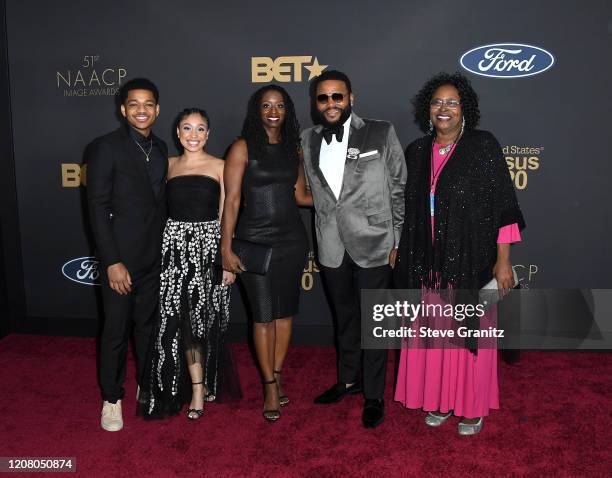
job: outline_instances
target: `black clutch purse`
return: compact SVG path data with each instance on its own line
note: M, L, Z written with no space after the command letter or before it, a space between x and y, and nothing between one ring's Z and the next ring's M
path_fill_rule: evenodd
M235 238L232 241L232 251L239 257L247 272L261 275L265 275L268 270L272 253L272 247L267 245ZM220 253L216 256L215 264L222 267L222 261Z

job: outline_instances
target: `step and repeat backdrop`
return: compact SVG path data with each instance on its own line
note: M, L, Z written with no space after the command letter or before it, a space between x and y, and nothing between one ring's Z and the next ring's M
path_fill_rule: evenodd
M433 73L460 71L470 78L480 98L481 128L492 131L500 141L528 225L523 243L513 248L513 262L525 287L611 287L612 258L609 252L612 210L609 118L612 47L612 8L607 1L567 2L511 2L475 0L469 2L365 1L253 2L229 0L222 2L166 1L85 3L75 1L7 0L7 24L14 145L27 317L61 317L95 321L98 317L97 288L98 268L85 212L86 170L83 166L83 150L92 139L116 128L119 122L115 96L122 83L133 77L149 77L159 86L161 113L154 130L174 151L172 124L177 113L187 106L207 109L212 125L208 151L221 157L240 131L250 93L270 81L286 87L295 102L302 127L310 127L308 81L326 69L346 71L353 83L356 111L360 116L392 121L404 147L420 134L413 122L410 99ZM306 326L332 326L314 249L303 273L299 324ZM235 323L246 323L245 309L236 290L231 311ZM311 211L303 210L304 222L311 231Z

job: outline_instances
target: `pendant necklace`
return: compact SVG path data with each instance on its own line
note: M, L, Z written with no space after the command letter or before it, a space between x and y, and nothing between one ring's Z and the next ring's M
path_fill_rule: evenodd
M442 147L439 148L439 154L442 155L446 155L451 149L454 144L454 143L449 144L449 145Z
M463 133L464 128L463 124L459 133L452 143L445 146L441 146L438 151L440 155L444 156L445 155L454 147L461 137Z
M145 156L147 163L150 161L150 155L152 151L152 137L150 140L150 145L148 153L147 153L141 145L135 140L134 141L136 144L138 146Z

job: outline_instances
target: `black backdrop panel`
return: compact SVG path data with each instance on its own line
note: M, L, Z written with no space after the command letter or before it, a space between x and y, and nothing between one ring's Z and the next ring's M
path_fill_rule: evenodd
M84 189L77 176L86 143L118 126L114 95L121 83L135 76L151 77L160 89L161 114L154 130L172 146L172 122L177 112L188 105L206 108L213 125L208 150L220 157L239 133L249 94L269 80L281 83L293 96L302 126L309 126L307 80L319 65L342 70L351 76L356 98L355 109L361 116L391 120L405 146L419 134L411 118L410 98L430 75L439 71L456 71L462 54L481 45L508 43L533 45L552 53L556 63L543 73L527 77L499 79L467 73L481 98L482 128L493 131L503 145L528 225L523 244L514 248L513 261L525 285L543 287L611 287L608 271L612 268L609 248L611 205L607 122L604 118L609 102L612 9L606 1L574 2L450 2L330 2L315 0L306 3L225 1L220 4L208 2L109 2L88 6L76 1L56 2L9 0L6 8L16 175L27 311L29 317L70 317L93 321L97 316L95 286L85 285L97 273L87 259L93 252L83 213ZM300 325L330 325L330 316L315 263L310 262L304 274ZM244 309L234 294L233 320L244 322ZM310 231L310 211L302 212Z

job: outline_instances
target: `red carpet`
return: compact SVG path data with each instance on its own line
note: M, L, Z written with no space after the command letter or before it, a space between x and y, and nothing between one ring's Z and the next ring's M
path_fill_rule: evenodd
M525 352L519 365L500 365L502 409L493 412L480 435L473 437L458 437L455 420L436 430L424 425L422 412L406 410L391 400L393 367L389 367L386 423L374 430L364 430L360 423L362 398L353 396L336 405L320 408L312 405L312 398L334 381L334 351L328 348L292 347L283 375L291 401L278 424L265 423L261 415L261 387L249 352L244 345L233 345L245 397L241 402L208 405L204 418L191 424L183 415L164 421L146 422L135 416L135 391L134 370L131 362L126 384L127 394L124 406L125 429L114 434L99 429L100 398L96 380L94 339L12 335L0 341L0 456L75 456L78 476L163 476L331 476L610 476L612 468L612 354Z

